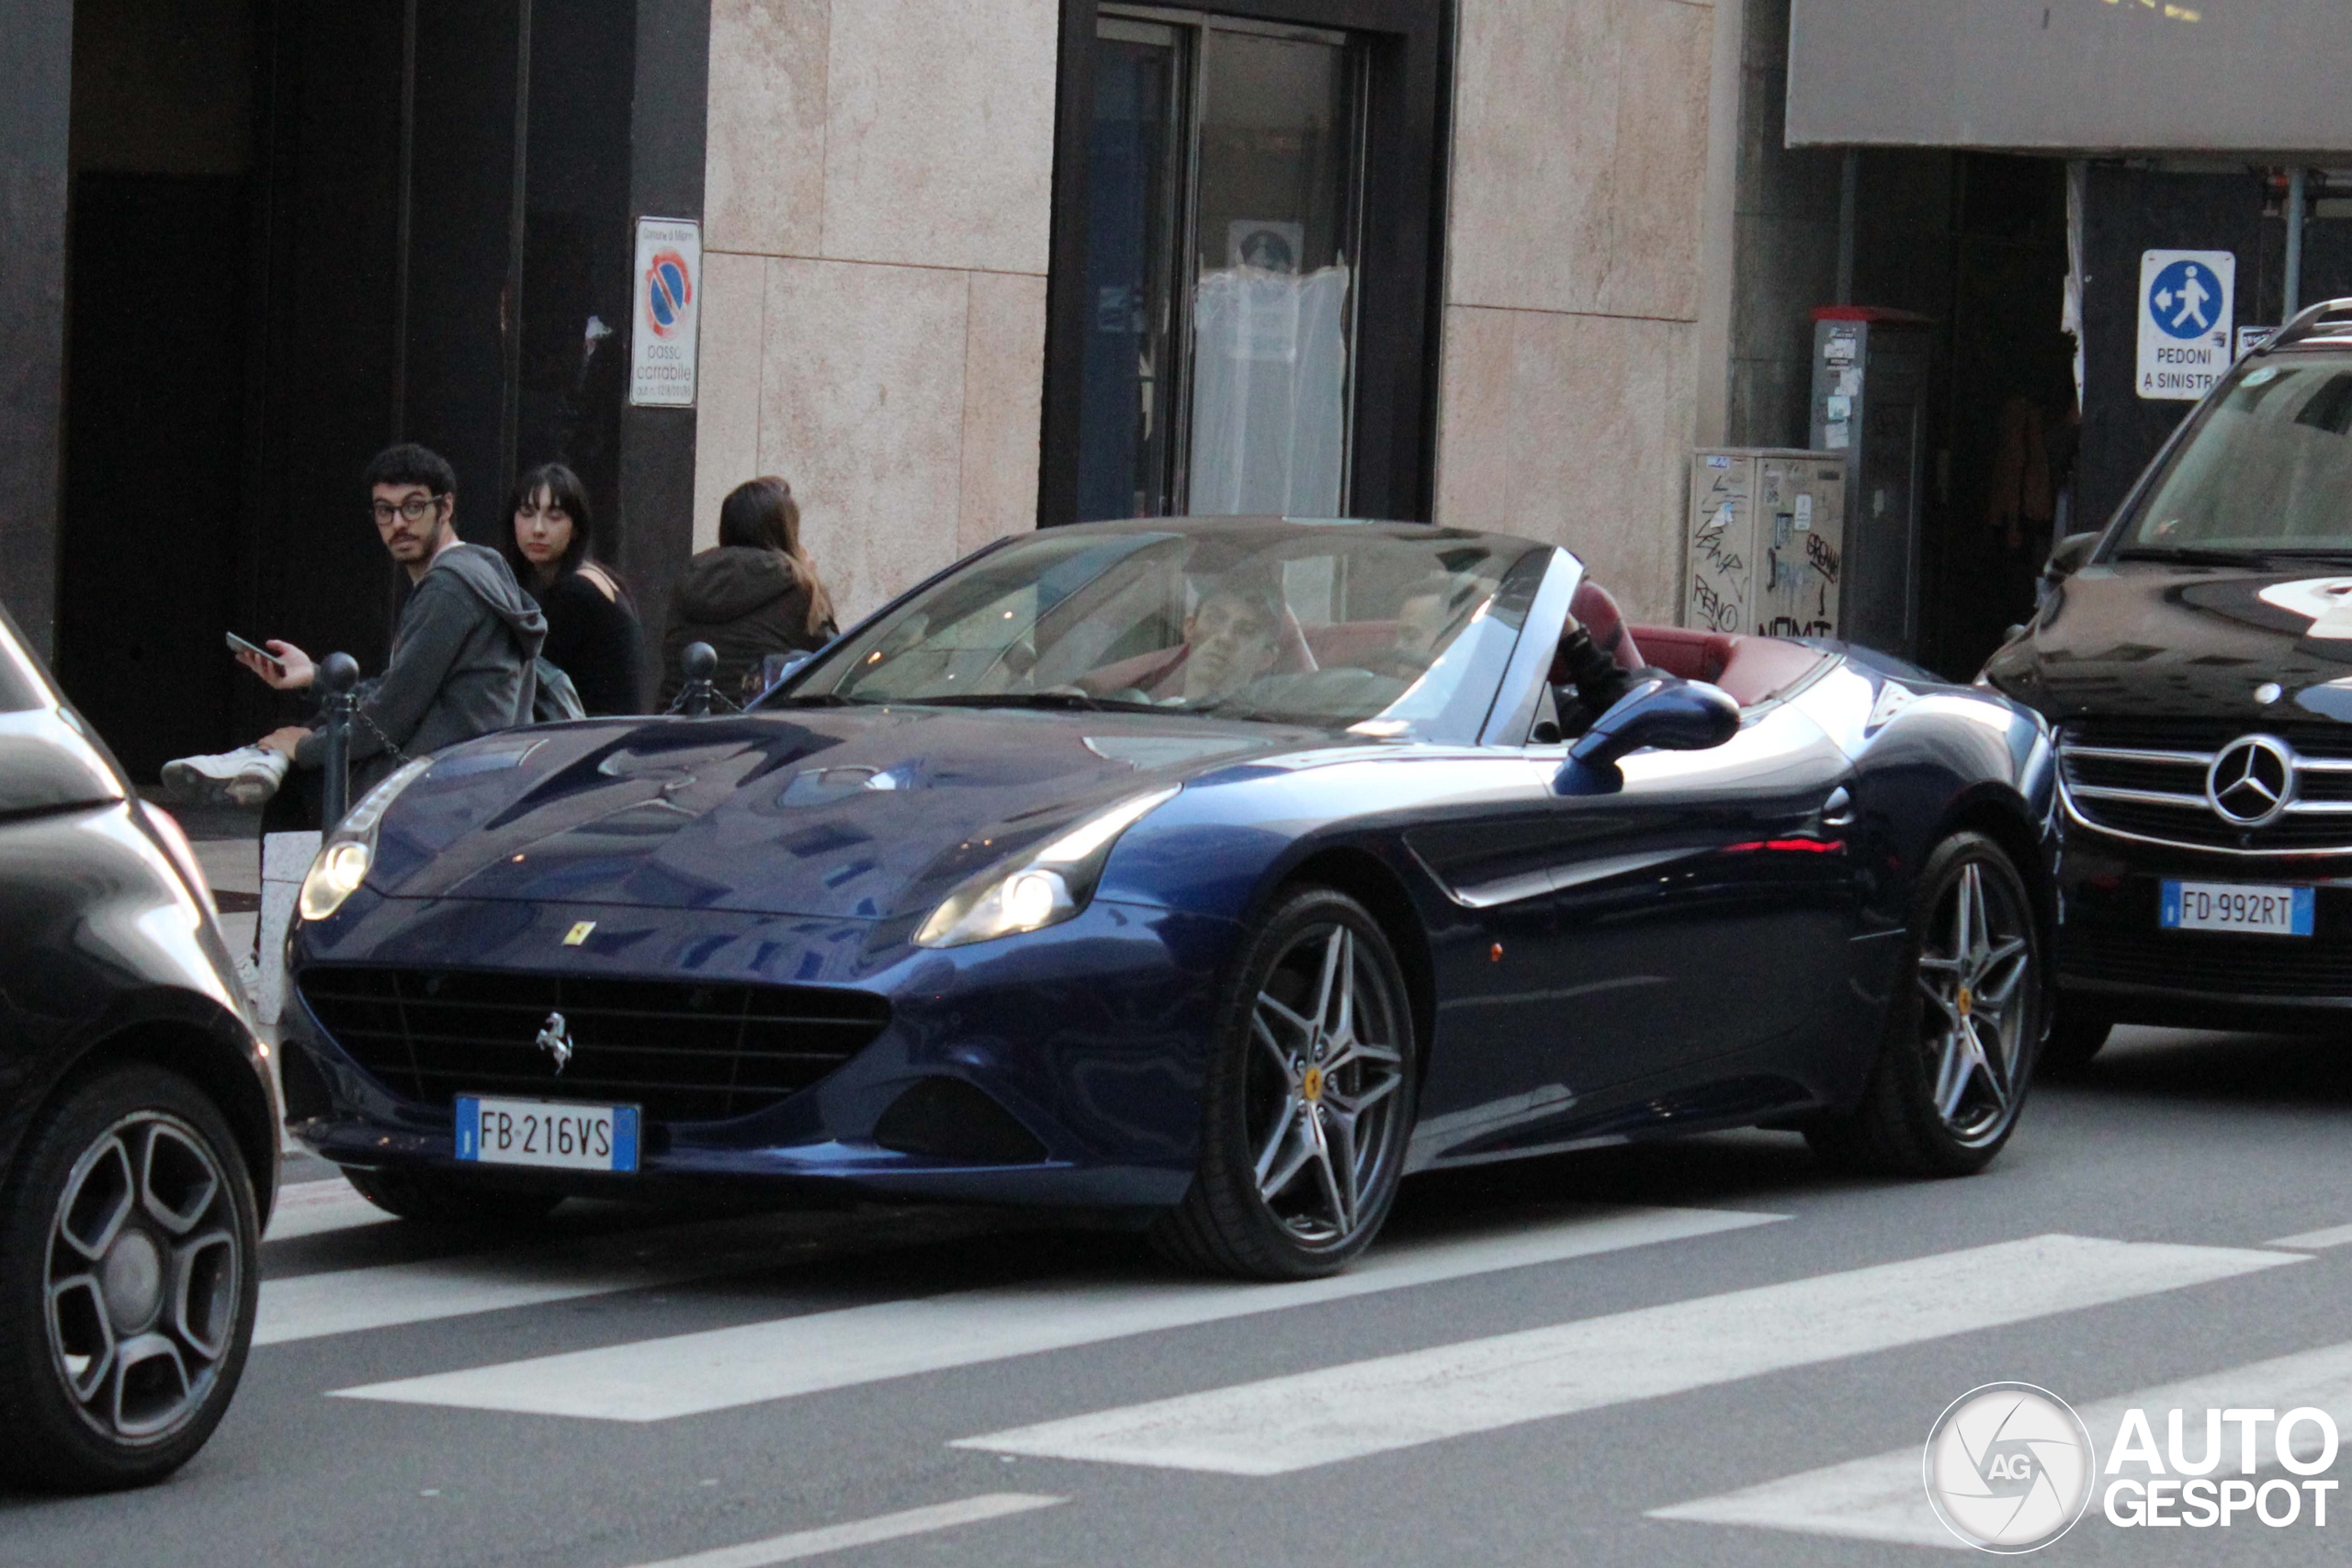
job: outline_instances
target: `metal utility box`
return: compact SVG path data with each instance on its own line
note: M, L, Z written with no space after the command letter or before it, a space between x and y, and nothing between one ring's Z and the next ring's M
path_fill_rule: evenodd
M1839 637L1848 468L1841 454L1765 448L1721 448L1697 450L1692 459L1685 626L1719 632Z
M1845 611L1842 637L1908 659L1917 655L1919 636L1920 489L1925 400L1931 340L1928 318L1869 306L1816 309L1810 440L1815 449L1847 458L1850 500L1845 536Z

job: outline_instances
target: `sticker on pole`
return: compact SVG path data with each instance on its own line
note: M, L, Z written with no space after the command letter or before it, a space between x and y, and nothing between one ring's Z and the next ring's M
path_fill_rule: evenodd
M2138 395L2148 400L2195 400L2202 397L2229 367L2233 358L2235 256L2230 252L2151 250L2143 252L2140 281L2141 303L2138 328Z
M691 407L695 404L701 275L701 245L698 221L641 217L636 226L635 312L629 400L636 406Z

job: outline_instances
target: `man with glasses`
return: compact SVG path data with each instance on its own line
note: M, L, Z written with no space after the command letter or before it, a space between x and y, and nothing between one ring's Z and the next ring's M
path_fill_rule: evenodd
M405 571L410 586L394 628L390 660L382 677L361 683L350 749L353 800L406 760L531 719L536 692L533 666L545 637L546 623L538 606L522 592L499 551L460 541L454 525L456 475L445 458L420 446L403 443L377 455L365 472L376 529L392 560ZM290 767L315 774L326 757L324 729L291 725L273 731L254 745L215 757L187 758L165 765L164 782L178 790L247 807L273 800L272 826L318 825L311 789L301 790L303 810L277 797ZM309 689L317 675L312 657L288 642L271 640L268 659L240 651L238 660L281 692Z

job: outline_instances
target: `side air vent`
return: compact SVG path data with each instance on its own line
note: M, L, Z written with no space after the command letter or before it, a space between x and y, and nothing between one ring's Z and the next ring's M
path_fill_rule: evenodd
M982 1090L961 1079L935 1077L920 1080L889 1106L876 1124L873 1136L878 1145L901 1153L977 1164L1035 1164L1046 1158L1046 1146L1009 1111Z

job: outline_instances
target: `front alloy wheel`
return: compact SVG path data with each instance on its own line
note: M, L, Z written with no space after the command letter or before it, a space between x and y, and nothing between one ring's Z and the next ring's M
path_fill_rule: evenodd
M2003 850L1984 835L1963 832L1944 840L1931 855L1918 887L1900 989L1890 1000L1883 1046L1859 1108L1849 1114L1818 1118L1806 1131L1815 1148L1837 1164L1893 1174L1935 1177L1971 1174L1988 1164L2013 1131L2032 1071L2042 1016L2041 934L2028 890Z
M0 1472L39 1484L73 1488L136 1484L166 1475L199 1448L225 1408L241 1371L254 1325L256 1213L246 1174L220 1114L186 1079L139 1066L97 1078L72 1096L35 1135L17 1182L0 1255L13 1273L0 1288L0 1401L22 1416L0 1444Z
M1155 1233L1164 1250L1190 1265L1258 1279L1300 1279L1335 1272L1370 1244L1396 1195L1415 1102L1413 1024L1403 977L1384 931L1361 904L1335 891L1317 888L1292 895L1253 935L1239 987L1224 1010L1207 1088L1201 1169L1183 1204L1162 1220Z

